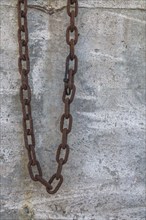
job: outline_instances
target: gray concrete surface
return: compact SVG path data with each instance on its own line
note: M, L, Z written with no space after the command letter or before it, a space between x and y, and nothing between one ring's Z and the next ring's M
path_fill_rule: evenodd
M2 205L1 212L1 220L122 220L142 220L146 219L145 198L145 173L146 169L145 138L145 35L145 0L99 0L79 0L80 9L77 24L79 31L79 40L75 50L79 58L79 68L75 78L75 82L77 89L75 100L71 107L74 120L72 132L69 136L70 154L68 163L64 167L63 173L64 177L64 183L60 191L55 195L48 195L43 186L30 180L27 169L27 155L24 147L21 105L19 99L20 76L18 72L17 62L18 54L17 31L17 19L16 0L0 0L1 20L1 88L0 92L1 100L1 198ZM28 0L29 6L28 14L30 59L31 63L30 82L32 90L32 103L36 142L37 155L44 170L44 176L49 178L56 170L55 152L61 140L61 135L59 129L59 120L64 108L61 98L63 87L62 80L64 76L65 60L69 50L65 41L65 31L69 21L65 8L66 0ZM50 10L54 10L54 14L49 15Z

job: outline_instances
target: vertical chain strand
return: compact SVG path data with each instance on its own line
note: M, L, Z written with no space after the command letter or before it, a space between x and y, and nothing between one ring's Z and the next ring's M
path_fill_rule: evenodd
M31 111L31 90L29 84L28 76L30 69L29 53L28 46L28 37L27 16L27 0L18 0L18 5L17 3L18 9L18 35L19 53L18 64L19 72L21 76L21 81L22 83L20 87L20 100L22 105L23 119L23 124L24 138L25 146L28 152L28 158L29 160L28 165L28 169L30 176L34 181L38 181L38 180L35 176L38 174L34 174L32 167L36 166L38 173L39 176L42 176L42 170L39 161L38 162L36 158L35 147L35 139L33 125L33 121Z

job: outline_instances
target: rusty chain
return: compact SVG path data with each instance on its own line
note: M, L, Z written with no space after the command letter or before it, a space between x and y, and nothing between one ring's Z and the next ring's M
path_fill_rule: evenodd
M20 96L20 100L22 105L23 119L24 140L26 149L27 149L29 162L28 163L28 169L30 176L33 181L38 181L45 186L48 193L53 194L57 192L61 185L63 181L62 171L63 165L67 162L69 154L69 146L67 143L68 134L71 132L73 119L70 110L70 105L74 99L76 88L74 84L74 76L77 71L78 65L78 59L75 53L75 46L78 40L78 30L75 24L75 18L78 14L78 0L67 0L67 13L70 18L70 24L67 28L66 33L66 41L70 48L70 52L66 59L66 64L64 82L64 89L62 97L62 100L64 104L64 112L61 117L60 124L60 130L62 134L62 141L57 150L56 155L56 160L58 164L57 171L48 181L43 178L42 170L39 162L36 157L35 148L35 139L33 126L33 122L31 110L31 89L29 85L28 75L30 71L30 65L28 45L28 38L27 15L27 0L18 0L17 9L18 7L18 35L19 51L18 66L21 77ZM52 183L56 180L57 182L53 188ZM65 127L65 120L68 124L68 128ZM34 167L37 171L37 173L33 172ZM73 63L73 67L71 67L71 62ZM64 151L64 157L61 156Z

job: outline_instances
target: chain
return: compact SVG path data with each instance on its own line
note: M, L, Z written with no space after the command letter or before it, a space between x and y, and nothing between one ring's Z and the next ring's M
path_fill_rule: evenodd
M67 28L66 33L66 41L70 48L70 52L66 59L66 65L64 81L64 89L62 97L62 100L64 104L64 112L61 117L60 124L60 130L62 134L62 141L57 150L56 155L56 160L58 164L57 171L48 181L43 178L42 170L39 162L36 157L35 148L35 139L33 126L33 122L31 108L31 89L29 85L28 77L30 70L30 65L28 45L28 38L27 15L27 0L18 0L18 33L19 53L18 64L19 72L21 76L21 81L22 83L20 87L20 100L22 105L23 119L23 123L24 139L26 150L27 148L29 162L28 163L28 169L30 176L33 181L37 181L44 185L46 189L49 194L53 194L57 192L61 185L63 181L62 171L63 165L67 162L69 154L69 146L67 143L68 134L71 132L73 119L70 110L70 105L74 99L76 88L74 84L74 76L77 71L78 64L78 60L75 54L75 46L78 40L78 30L75 24L75 18L78 14L78 0L67 0L67 13L70 18L70 24ZM73 67L71 67L71 62L73 62ZM69 124L65 127L65 123ZM73 34L74 38L70 35ZM61 156L63 153L64 157ZM73 10L70 9L73 8Z

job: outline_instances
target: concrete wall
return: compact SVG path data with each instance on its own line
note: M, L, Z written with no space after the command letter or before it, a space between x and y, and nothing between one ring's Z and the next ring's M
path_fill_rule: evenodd
M71 106L71 110L74 119L72 132L69 136L70 153L69 160L63 169L64 182L60 191L55 195L47 194L45 188L38 183L32 182L27 171L27 154L24 147L22 123L22 115L19 97L20 77L17 64L18 54L17 31L17 12L16 8L17 0L0 0L2 34L1 35L1 117L1 193L2 199L1 220L80 220L144 220L146 216L145 209L145 173L146 169L145 138L145 48L145 11L146 7L145 0L79 0L80 9L77 24L79 31L79 39L76 49L76 53L79 58L79 67L78 72L75 76L75 82L77 89L75 100ZM29 6L28 15L30 63L31 61L30 83L32 90L32 103L36 142L37 155L44 172L44 177L49 178L56 171L57 165L55 159L56 149L61 140L61 135L59 129L59 121L64 107L61 99L63 88L63 81L65 65L65 59L69 51L65 41L65 31L70 19L66 14L66 0L28 0ZM49 12L53 9L54 13L50 16Z

